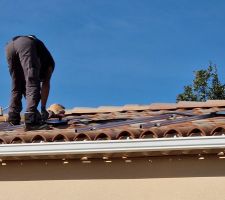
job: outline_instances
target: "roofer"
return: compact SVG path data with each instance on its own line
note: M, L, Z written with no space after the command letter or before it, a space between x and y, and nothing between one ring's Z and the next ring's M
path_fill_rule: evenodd
M12 80L12 84L11 97L8 115L8 122L14 125L19 125L21 120L20 113L22 110L22 100L23 95L26 99L26 110L24 115L25 119L25 131L49 128L45 122L48 117L48 113L46 110L46 105L48 98L50 87L50 81L52 73L54 69L55 64L53 59L50 53L42 41L37 38L33 35L29 35L27 36L18 36L14 37L11 41L7 43L6 48L6 55L10 73ZM41 101L41 115L37 108L40 101Z

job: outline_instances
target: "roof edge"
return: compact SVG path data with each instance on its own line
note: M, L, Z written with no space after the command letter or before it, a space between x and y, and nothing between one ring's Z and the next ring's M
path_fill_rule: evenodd
M14 158L26 157L41 156L49 156L78 155L105 154L122 153L135 153L142 152L140 153L149 152L147 153L155 152L159 152L159 155L163 155L163 152L170 151L175 151L200 150L212 150L219 149L217 150L225 149L225 136L202 136L200 137L174 138L147 139L117 140L97 141L63 142L42 143L22 144L14 144L0 145L0 158L3 159L7 156L7 159Z

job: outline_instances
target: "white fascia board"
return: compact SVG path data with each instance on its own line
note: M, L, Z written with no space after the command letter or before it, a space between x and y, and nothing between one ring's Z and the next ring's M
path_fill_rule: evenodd
M89 141L63 142L39 143L12 144L4 144L0 145L0 157L11 157L30 156L57 155L55 156L64 155L71 155L94 154L111 153L144 152L160 152L177 150L180 151L188 150L209 149L225 149L225 136L202 136L200 137L192 137L172 138L150 139L142 139L120 140Z

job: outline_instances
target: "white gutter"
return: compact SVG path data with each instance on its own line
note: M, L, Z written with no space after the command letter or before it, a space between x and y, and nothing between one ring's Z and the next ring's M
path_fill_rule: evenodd
M53 155L57 156L64 155L80 155L110 153L116 153L139 152L160 152L177 150L180 151L188 150L211 149L225 149L225 136L203 136L199 137L192 137L172 138L150 139L142 139L120 140L89 141L63 142L39 143L12 144L4 144L0 145L0 157L9 157L32 156L41 156L45 155L48 156Z

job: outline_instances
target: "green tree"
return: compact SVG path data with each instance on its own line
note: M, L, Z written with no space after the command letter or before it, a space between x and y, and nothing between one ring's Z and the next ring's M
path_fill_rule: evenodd
M184 92L178 95L176 99L178 101L205 101L211 99L211 100L220 99L225 99L225 84L221 84L221 83L218 76L217 69L216 65L214 65L210 64L208 68L206 70L202 70L194 71L194 79L192 84L190 85L184 86Z

